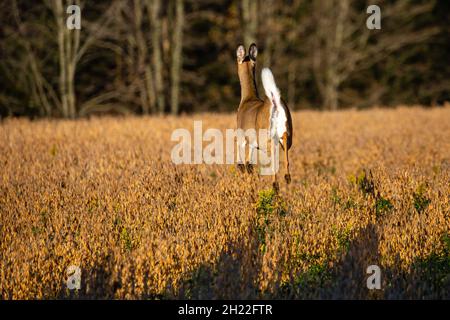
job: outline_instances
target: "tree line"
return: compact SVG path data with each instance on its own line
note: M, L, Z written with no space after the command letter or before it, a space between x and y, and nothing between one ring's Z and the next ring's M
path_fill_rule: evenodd
M417 104L434 105L450 100L449 33L450 2L444 1L398 0L387 1L347 0L171 0L87 1L45 0L39 1L11 0L0 3L0 116L56 117L73 118L102 113L173 114L196 112L222 112L236 110L240 97L235 54L237 46L242 43L247 47L253 42L258 45L258 77L262 66L271 67L284 97L291 109L337 109L349 107L364 108L379 105ZM377 4L381 10L381 30L371 30L366 27L367 6ZM67 8L70 4L81 7L81 29L66 28Z

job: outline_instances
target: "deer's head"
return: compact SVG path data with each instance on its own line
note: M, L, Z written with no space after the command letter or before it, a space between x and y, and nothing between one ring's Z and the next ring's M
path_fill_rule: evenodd
M256 59L258 51L256 46L254 43L250 45L248 54L246 55L245 47L243 45L239 45L236 51L237 62L238 68L238 73L241 84L241 91L242 97L249 95L253 95L258 96L256 88L255 75Z

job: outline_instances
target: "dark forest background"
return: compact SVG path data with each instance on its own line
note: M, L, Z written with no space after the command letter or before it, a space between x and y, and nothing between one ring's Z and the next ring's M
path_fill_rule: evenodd
M283 95L291 109L323 109L332 110L349 107L393 106L401 104L439 105L450 99L450 1L398 0L394 1L328 0L307 1L303 0L252 0L181 0L79 1L46 0L42 1L0 0L0 116L47 116L73 118L101 113L140 114L235 111L241 97L236 68L235 50L241 42L247 47L254 41L259 47L257 79L263 66L271 67ZM366 25L366 9L371 3L381 7L381 30L367 30ZM81 6L81 30L66 29L67 5L76 4Z

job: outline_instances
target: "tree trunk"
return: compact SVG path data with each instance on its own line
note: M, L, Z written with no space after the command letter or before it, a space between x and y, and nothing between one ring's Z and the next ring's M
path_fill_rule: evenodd
M137 71L139 94L142 106L142 110L143 114L149 114L151 106L148 96L150 92L151 88L148 90L146 73L147 67L147 48L145 40L142 31L142 12L143 8L141 0L134 0L133 3L134 14L133 15L134 19L135 35L137 50Z
M348 21L349 0L330 1L316 2L314 8L316 16L318 20L316 28L316 45L314 57L314 67L315 79L321 95L323 107L330 110L336 110L339 106L339 88L342 82L343 77L342 70L340 70L340 55L343 51L345 34L345 25Z
M258 23L257 19L258 15L258 0L242 0L242 11L243 25L244 41L244 45L247 47L256 42L256 36Z
M70 116L67 93L67 60L65 48L65 43L66 27L64 24L64 12L63 7L62 0L54 0L53 3L57 25L58 48L59 56L59 90L61 98L62 116L66 118Z
M264 2L265 20L265 29L269 31L266 34L265 38L264 57L264 66L271 67L272 60L273 40L273 34L276 33L274 29L275 27L274 19L275 1L273 0L268 0Z
M59 61L59 89L61 98L62 116L66 118L75 118L77 114L76 105L75 82L75 74L77 61L76 56L79 48L80 38L80 30L69 30L65 24L66 18L65 12L62 0L54 0L53 5L57 26ZM65 5L69 6L72 2L67 1ZM80 1L75 1L78 6Z
M75 75L77 62L76 57L79 47L80 34L80 30L76 29L72 30L68 30L65 25L66 37L66 56L68 57L67 66L67 89L69 112L71 118L75 118L77 114L76 104L75 81ZM74 2L71 1L67 1L66 4L68 6ZM75 5L80 5L80 1L75 1Z
M173 31L171 57L171 112L173 115L177 115L179 111L180 78L180 75L182 67L182 54L183 34L184 12L184 5L183 0L176 0L175 7L175 18L174 22Z
M149 20L151 24L152 29L151 36L151 40L153 52L152 58L154 69L154 73L152 77L154 80L155 91L157 107L160 113L164 113L165 109L165 97L163 88L163 76L162 72L163 68L163 63L161 49L162 32L161 11L161 0L147 0L147 7L149 15Z

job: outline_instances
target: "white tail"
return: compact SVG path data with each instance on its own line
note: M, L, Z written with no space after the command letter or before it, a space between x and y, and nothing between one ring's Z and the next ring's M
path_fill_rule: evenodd
M279 106L281 104L280 101L280 94L279 90L276 85L273 75L270 69L268 68L263 68L261 74L263 86L267 97L272 101L274 100L275 104Z
M270 100L272 105L270 111L269 128L270 132L270 136L275 138L278 141L287 131L286 122L287 124L287 118L286 113L282 105L279 90L276 85L272 72L269 68L264 68L262 71L262 80L264 89L267 96Z

